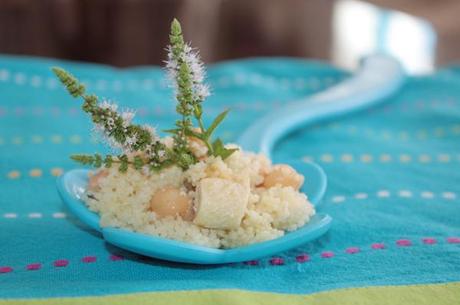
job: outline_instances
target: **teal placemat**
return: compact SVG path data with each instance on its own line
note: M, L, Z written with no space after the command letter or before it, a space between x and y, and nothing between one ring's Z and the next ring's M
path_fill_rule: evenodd
M451 282L460 280L460 76L458 68L446 69L429 76L409 79L402 91L386 103L370 110L299 130L279 144L273 156L277 162L293 159L313 160L321 164L329 177L328 195L321 210L334 216L333 227L327 235L298 249L252 262L213 266L198 266L170 263L131 254L106 244L99 236L72 217L64 208L55 190L55 176L76 166L68 157L71 153L103 151L105 147L94 142L89 132L92 124L79 109L80 103L70 98L54 79L49 67L57 64L64 67L86 82L90 91L115 100L122 106L138 110L137 121L154 123L160 129L170 127L175 115L171 93L164 82L162 70L156 67L121 70L103 66L38 59L2 56L0 63L0 298L100 295L138 292L237 288L251 290L302 294L345 287ZM218 132L227 141L232 141L257 117L292 100L317 92L348 77L347 73L323 63L311 61L273 58L236 61L212 66L208 73L214 95L204 105L210 118L229 106L233 110Z

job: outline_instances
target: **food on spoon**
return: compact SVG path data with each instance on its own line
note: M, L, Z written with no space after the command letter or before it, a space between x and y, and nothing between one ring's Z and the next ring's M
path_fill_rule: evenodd
M221 112L207 128L203 121L202 103L209 94L208 86L204 82L204 68L196 52L183 41L180 25L175 19L172 24L168 52L167 71L174 87L177 104L176 110L181 117L175 123L175 128L165 131L172 136L160 137L151 126L132 124L134 113L130 111L119 112L117 105L106 100L101 101L94 95L86 94L86 88L70 74L59 68L53 70L72 96L84 98L83 108L91 117L96 129L112 148L119 151L119 155L75 155L71 158L85 165L91 165L97 168L89 177L85 202L89 209L99 214L101 227L111 226L215 248L231 248L281 237L287 231L295 230L307 223L315 212L306 195L299 191L305 178L286 164L273 165L265 156L244 151L236 145L223 143L219 138L213 140L213 133L229 111Z

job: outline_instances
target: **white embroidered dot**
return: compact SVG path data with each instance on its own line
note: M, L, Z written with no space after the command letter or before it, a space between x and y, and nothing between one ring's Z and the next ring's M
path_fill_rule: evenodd
M12 143L16 145L20 145L23 144L23 139L20 137L15 137L12 139Z
M382 138L386 140L388 140L392 138L392 137L391 133L387 131L383 131L382 134Z
M368 163L372 162L373 158L371 155L367 154L363 154L362 156L361 154L360 160L365 163Z
M434 133L435 137L443 137L445 133L444 128L440 127L436 127L438 128L435 128Z
M3 214L4 219L5 218L9 218L11 219L13 218L17 218L17 214L15 213L7 213Z
M222 77L218 79L218 84L222 87L228 87L230 85L231 81L229 77Z
M354 126L349 126L348 129L347 129L350 134L355 134L357 130L358 129Z
M419 161L422 163L427 163L431 161L431 157L429 155L423 154L419 156Z
M460 135L460 125L453 125L452 128L452 132L457 135Z
M340 125L339 123L333 123L329 124L329 127L334 130L335 130L339 129Z
M46 87L50 89L56 89L57 87L57 83L56 79L52 78L48 78L46 82Z
M32 213L29 213L28 216L30 218L42 218L42 214L41 213L37 213L36 212Z
M450 162L451 158L450 159L450 155L446 154L439 154L437 157L438 161L442 163L445 163Z
M383 154L381 155L380 156L380 161L386 163L386 162L390 162L391 160L391 156L388 154Z
M333 202L336 203L340 203L344 201L345 201L345 197L340 195L338 196L334 196L332 199Z
M402 163L407 163L411 161L411 156L406 154L401 154L399 158Z
M422 191L421 193L421 197L426 199L430 199L434 198L434 194L432 192L428 191Z
M427 131L423 130L421 130L417 132L416 137L421 140L423 140L427 138Z
M107 81L103 80L97 80L96 85L96 89L101 90L106 90L107 88Z
M51 137L51 141L56 144L63 142L62 141L62 136L58 135L54 135Z
M330 163L333 162L333 156L330 154L324 154L320 156L321 161L322 161L326 163Z
M112 86L113 90L119 92L117 91L122 91L123 87L122 82L118 80L114 80L116 81L113 81Z
M400 135L398 135L401 140L408 140L409 136L408 132L404 131L403 131L398 134Z
M75 135L71 136L69 140L70 140L70 142L74 144L78 144L82 142L81 137L78 135Z
M55 218L60 218L58 219L62 218L66 218L67 215L64 213L60 212L56 212L52 214L52 217Z
M154 88L154 84L153 80L149 79L146 79L142 81L142 88L145 90L152 90Z
M358 193L354 195L355 199L359 199L360 200L368 198L368 194L364 193Z
M26 76L22 73L16 73L14 76L14 82L19 85L23 85L26 81Z
M313 157L311 156L304 156L303 158L302 156L302 161L305 162L313 162Z
M369 137L373 136L374 135L374 131L372 129L366 128L364 131L365 135Z
M444 199L452 200L455 199L457 195L455 193L451 192L444 192L441 194Z
M43 141L43 137L41 136L36 135L32 136L32 142L36 144L42 143Z
M403 190L399 191L399 196L403 198L408 198L412 197L412 192L407 190Z
M342 162L349 163L353 161L353 156L350 154L343 154L341 157Z
M34 87L40 87L42 83L42 78L39 76L35 75L31 77L31 85Z
M388 198L390 196L390 192L387 190L380 190L377 192L377 196L381 198Z
M2 69L0 71L0 81L7 81L9 78L10 74L8 70Z

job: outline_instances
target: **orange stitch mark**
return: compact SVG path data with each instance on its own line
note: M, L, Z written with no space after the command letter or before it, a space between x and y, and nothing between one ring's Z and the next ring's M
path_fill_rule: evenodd
M30 177L37 178L42 176L42 170L38 169L31 169L29 173Z
M21 174L19 171L15 170L11 171L8 174L8 178L13 179L15 179L20 178Z
M56 177L61 176L63 172L63 169L61 168L55 167L57 168L52 168L51 170L51 174Z

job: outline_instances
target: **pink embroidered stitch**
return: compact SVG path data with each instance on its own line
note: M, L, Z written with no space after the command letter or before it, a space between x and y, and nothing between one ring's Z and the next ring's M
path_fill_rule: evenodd
M125 260L124 259L124 257L123 256L115 255L111 255L110 258L110 260L115 261Z
M26 267L26 269L31 271L33 270L37 270L41 269L41 264L39 263L31 263L33 264L28 264Z
M270 264L275 265L282 265L284 264L284 260L282 258L276 257L274 259L273 257L270 261Z
M350 247L346 249L346 253L350 254L354 254L359 252L361 250L357 247Z
M68 265L69 261L64 259L59 259L61 260L57 260L54 262L54 266L57 267L66 267Z
M424 244L426 244L431 245L436 243L437 242L436 239L432 238L423 238L422 240Z
M300 263L302 263L306 262L310 260L310 257L306 254L302 254L300 255L299 255L296 257L296 261Z
M321 257L324 258L330 258L334 257L334 253L331 251L324 251L323 253L322 251Z
M404 239L400 239L402 240L397 240L396 243L398 246L406 247L407 246L411 246L412 244L410 240Z
M447 242L450 243L460 243L460 237L449 237L448 239L447 237Z
M386 246L382 243L375 243L371 245L372 249L384 249L385 247Z
M90 263L95 262L97 258L94 256L86 256L82 258L82 262L86 263Z
M10 267L6 266L4 267L0 267L0 273L8 273L14 270Z
M252 260L244 262L244 264L248 265L253 266L259 265L259 262L256 260Z

